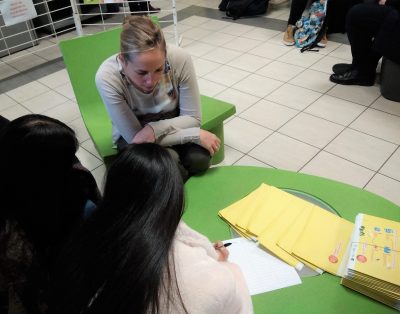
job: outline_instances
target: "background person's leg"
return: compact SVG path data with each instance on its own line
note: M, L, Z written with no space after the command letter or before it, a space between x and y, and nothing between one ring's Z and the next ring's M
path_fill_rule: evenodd
M378 34L387 14L389 13L391 9L383 5L371 4L360 4L351 8L347 16L346 23L347 34L349 39L353 59L352 63L354 68L358 70L360 75L368 78L375 77L376 68L381 55L373 49L373 38Z
M8 119L0 115L0 130L10 122Z
M185 182L190 178L188 177L190 176L188 170L182 165L180 157L176 149L177 146L172 147L168 147L166 148L169 153L173 159L176 163L181 174L184 183Z
M287 28L284 34L283 41L284 45L290 46L295 44L294 35L294 26L299 19L300 19L307 4L308 0L292 0L291 5Z
M295 25L296 23L301 17L306 7L308 0L292 0L290 9L290 13L288 21L289 26L290 25Z
M374 0L328 0L327 11L328 12L327 17L327 34L336 33L346 33L346 17L348 12L354 5L362 3L366 3L368 1L374 2Z
M188 144L178 145L174 146L173 149L176 150L179 155L182 166L188 171L189 175L195 175L201 173L205 171L210 167L211 161L211 156L208 150L201 146L193 143L186 143Z

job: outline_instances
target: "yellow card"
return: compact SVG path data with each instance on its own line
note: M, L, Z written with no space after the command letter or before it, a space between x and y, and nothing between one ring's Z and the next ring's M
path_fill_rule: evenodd
M247 238L253 237L248 231L237 224L243 217L251 216L251 214L254 208L254 200L258 199L259 195L269 186L262 184L261 186L243 198L223 209L219 211L218 215L226 221L234 229L243 236Z
M262 205L268 203L271 191L274 187L262 183L259 188L252 192L245 205L246 207L241 210L241 214L237 217L236 221L236 225L242 229L255 236L258 235L253 233L247 228L248 223L252 220L254 216Z
M324 270L336 275L342 275L344 270L344 266L347 262L346 256L348 247L351 237L354 224L319 207L315 206L312 210L309 220L299 238L293 249L293 254Z
M310 215L312 211L312 207L316 206L310 203L306 202L302 208L302 211L292 223L286 231L279 239L277 243L280 247L286 251L291 254L293 252L293 248L296 242L300 235L303 231L308 221Z
M295 201L295 197L275 187L270 188L268 198L268 202L261 202L257 207L247 225L246 229L253 234L259 236L271 223L275 221L278 216L287 208L291 208L293 207L291 203Z
M248 205L252 200L253 195L257 193L257 189L245 197L230 205L219 211L218 215L223 218L231 224L233 225L236 224L237 219L248 206Z
M258 238L259 243L289 264L299 269L301 269L303 265L293 256L278 246L277 243L278 239L289 229L291 225L297 218L301 213L302 209L298 207L289 208L289 207L282 211L280 215L262 232Z

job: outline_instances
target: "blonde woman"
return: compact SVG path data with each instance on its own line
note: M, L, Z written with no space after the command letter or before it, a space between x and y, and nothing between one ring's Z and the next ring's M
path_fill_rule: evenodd
M184 179L191 175L205 171L209 167L211 156L219 150L220 141L214 134L200 129L201 119L200 96L195 71L189 54L179 47L173 46L167 46L161 29L145 16L130 16L124 21L120 39L120 53L107 58L100 67L96 75L96 84L113 124L113 140L119 149L123 148L127 143L139 143L152 142L168 148L178 165Z

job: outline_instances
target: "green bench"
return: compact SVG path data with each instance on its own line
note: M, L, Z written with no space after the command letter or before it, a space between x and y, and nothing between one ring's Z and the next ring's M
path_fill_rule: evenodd
M100 65L106 58L119 51L119 36L121 29L117 28L95 34L62 41L59 44L81 114L86 127L93 141L98 152L107 165L117 152L112 146L112 128L111 121L95 85L95 74ZM234 114L236 110L234 105L226 102L202 95L201 98L202 120L202 128L213 133L221 139L221 146L219 152L213 156L212 163L215 164L220 163L224 158L224 146L223 121Z

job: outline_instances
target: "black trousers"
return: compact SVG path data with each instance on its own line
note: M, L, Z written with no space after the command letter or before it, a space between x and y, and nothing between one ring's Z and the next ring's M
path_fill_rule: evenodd
M210 167L211 161L211 156L208 150L201 146L194 143L186 143L186 144L171 146L166 148L172 157L175 161L178 167L184 181L185 183L189 178L190 176L203 173L205 171ZM121 136L117 142L117 147L118 151L124 149L128 144Z
M370 77L375 75L376 68L379 60L382 56L377 50L375 44L379 37L384 36L390 36L387 32L383 32L382 28L386 18L394 9L388 6L375 4L358 4L349 10L346 20L346 28L349 41L351 46L352 60L353 67L359 71L360 75ZM393 33L392 36L397 36L400 34Z
M0 115L0 130L10 122L8 119Z

